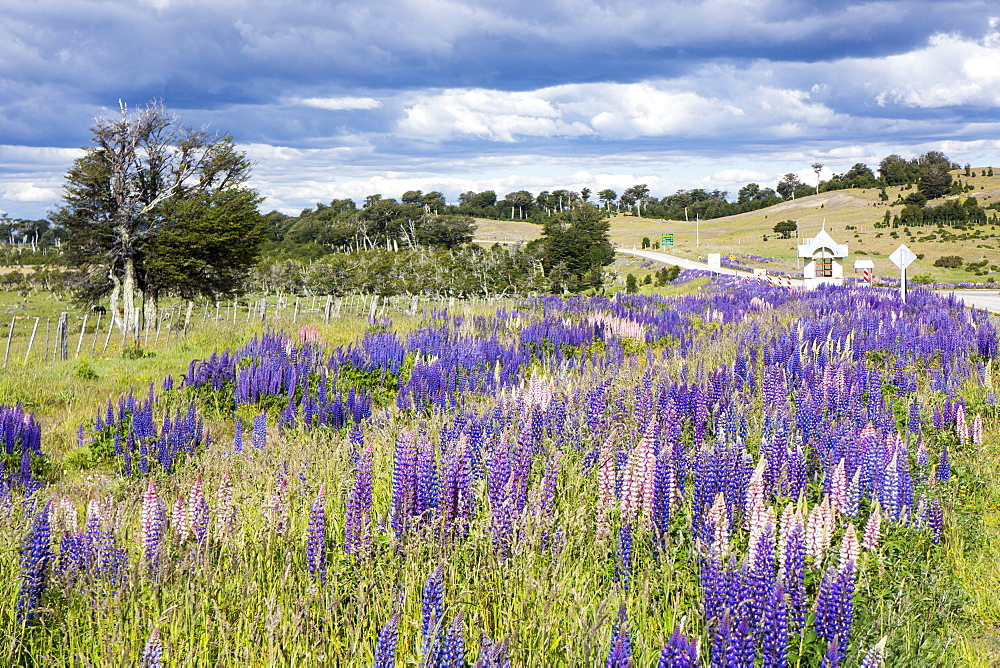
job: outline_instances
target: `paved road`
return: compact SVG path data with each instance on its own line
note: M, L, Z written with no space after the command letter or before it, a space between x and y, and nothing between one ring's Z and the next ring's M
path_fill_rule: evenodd
M951 293L965 302L966 306L974 306L978 308L982 308L995 313L1000 312L1000 293L996 290L947 290L939 292L946 293Z
M726 275L744 277L753 276L752 272L748 272L740 271L723 267L716 269L711 267L706 263L691 260L656 251L652 251L620 248L616 248L616 252L636 256L666 264L679 266L684 269L691 269L711 271Z

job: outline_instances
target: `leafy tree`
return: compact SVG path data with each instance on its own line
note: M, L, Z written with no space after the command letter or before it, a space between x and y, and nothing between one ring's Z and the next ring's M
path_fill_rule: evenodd
M591 204L579 204L555 215L544 223L542 236L539 242L542 249L543 266L547 272L558 266L562 266L570 278L567 287L572 290L598 286L585 283L584 279L590 270L610 263L614 257L614 250L608 238L610 225L599 209Z
M421 199L423 195L420 190L413 190L404 192L400 199L401 202L408 204L420 203Z
M610 189L604 189L599 192L598 195L599 200L604 204L605 209L610 209L611 204L615 202L617 198L617 194L614 190Z
M452 249L472 241L476 227L473 218L466 216L459 216L444 215L440 216L424 216L416 230L416 240L420 245L437 246Z
M778 234L781 239L789 239L798 230L797 222L793 220L787 220L776 223L773 227L773 231Z
M182 259L166 250L168 237L191 238L181 230L191 227L199 214L211 215L218 221L226 217L233 226L248 225L247 234L230 238L232 242L217 249L232 256L218 261L232 267L251 260L259 235L250 231L258 224L255 193L244 188L252 163L233 146L231 137L185 127L158 102L131 113L122 103L119 116L100 119L91 129L93 146L84 149L84 155L75 160L66 177L62 207L50 218L67 230L66 257L68 264L83 269L83 277L77 287L77 297L89 299L110 295L114 317L125 331L138 335L140 313L136 303L140 298L150 314L155 312L157 293L175 286L160 277L178 274L165 268L166 257ZM199 287L194 277L182 287L185 292L215 293L221 285L207 276ZM162 253L152 271L150 261L157 243ZM198 224L199 234L215 235L214 228ZM122 300L124 318L118 319L118 299Z
M518 218L525 218L525 210L529 210L534 202L534 196L529 192L525 190L508 193L500 204L502 207L511 209L511 219L513 219L515 210L518 212Z
M651 244L650 239L649 237L642 237L641 242L641 249L645 249L649 248Z
M897 154L892 154L887 156L880 162L879 171L882 178L888 186L903 185L915 181L918 174L918 168L914 162L906 160Z
M590 189L585 187L580 191L580 195L583 202L588 202L590 196L592 192Z
M638 292L638 283L636 278L633 274L629 273L626 279L626 293L634 293Z
M647 184L638 184L626 189L621 198L621 202L630 208L635 206L637 215L641 215L644 202L648 197L650 192Z
M755 183L749 183L738 191L738 203L746 203L755 199L761 191L759 184Z
M777 185L776 189L778 193L782 198L787 199L794 196L796 189L803 185L797 175L793 173L789 173L784 175Z
M931 164L923 168L919 178L918 187L919 192L924 195L927 199L933 199L946 195L951 186L952 180L951 174L939 164Z

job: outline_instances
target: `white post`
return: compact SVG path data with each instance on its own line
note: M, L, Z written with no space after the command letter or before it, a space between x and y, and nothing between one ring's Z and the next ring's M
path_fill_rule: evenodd
M903 265L900 270L900 293L901 299L905 304L906 300L906 269Z

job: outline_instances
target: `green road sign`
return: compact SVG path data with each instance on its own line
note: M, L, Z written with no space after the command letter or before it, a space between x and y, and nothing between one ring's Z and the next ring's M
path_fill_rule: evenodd
M663 234L662 237L662 243L664 244L668 244L672 245L674 242L674 235L672 234Z

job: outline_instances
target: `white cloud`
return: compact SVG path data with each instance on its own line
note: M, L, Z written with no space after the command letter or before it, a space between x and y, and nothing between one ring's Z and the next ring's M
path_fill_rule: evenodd
M327 98L315 97L310 98L293 98L292 103L304 106L334 111L345 110L370 110L379 108L383 105L380 101L369 97L331 97Z
M3 185L3 192L2 199L17 202L27 203L44 202L54 202L59 196L57 192L51 188L39 187L32 182L9 181Z

